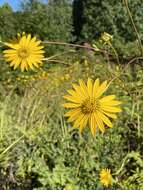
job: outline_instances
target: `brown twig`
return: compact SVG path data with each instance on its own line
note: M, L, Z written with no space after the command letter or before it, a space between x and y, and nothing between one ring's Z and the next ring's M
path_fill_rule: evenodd
M44 41L41 43L45 44L49 44L60 45L72 47L78 48L82 48L87 50L91 50L95 52L105 53L109 53L108 54L113 56L114 55L109 52L103 49L96 50L94 47L88 47L84 45L75 44L62 42L56 41Z

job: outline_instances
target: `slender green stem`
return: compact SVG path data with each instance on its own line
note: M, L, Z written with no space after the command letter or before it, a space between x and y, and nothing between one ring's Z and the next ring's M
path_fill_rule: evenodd
M15 85L14 87L10 92L8 96L6 97L3 105L4 105L0 115L0 139L2 142L3 138L3 130L5 123L5 119L4 115L5 117L5 113L7 109L8 102L15 88Z
M16 140L3 151L0 155L1 156L8 152L11 148L19 142L24 136L23 134L21 137L20 137Z
M140 160L141 161L141 158L139 156L141 155L137 152L131 151L133 152L128 153L124 158L120 168L114 173L111 175L118 175L123 169L126 163L127 164L128 163L130 159L134 158L136 161ZM136 162L139 164L141 162Z
M63 52L62 53L59 53L49 57L42 60L47 60L47 61L59 56L64 55L68 53L70 53L74 51L69 50L69 51ZM75 51L74 52L75 52Z
M120 183L119 182L117 183L120 188L123 189L124 189L124 186Z
M111 80L108 85L109 86L112 82L118 78L120 78L120 76L124 74L124 73L127 69L129 65L133 63L134 61L139 60L143 60L143 57L138 57L134 58L130 61L128 62L124 68L125 69L121 69L123 70L117 75L114 75L116 76L112 79Z
M118 65L120 65L119 57L117 52L115 48L113 47L112 43L108 43L109 45L112 49L116 57Z
M128 159L128 153L123 160L123 161L120 168L116 171L118 172L111 174L114 175L118 175L122 170L123 169L127 159Z
M137 28L133 19L132 13L131 12L129 8L128 1L129 0L124 0L124 3L127 11L132 24L134 30L136 34L138 41L139 48L141 53L142 56L143 54L143 49L141 41Z
M45 61L56 63L67 65L71 65L66 62L57 60L56 59L48 60L47 60L45 58Z
M0 44L5 45L5 43L0 40Z
M141 132L140 119L140 114L139 116L140 110L139 111L140 106L138 100L137 102L137 114L138 112L137 119L137 129L138 143L138 151L142 150L141 149L141 139L140 141L141 136Z
M76 177L78 177L81 165L82 162L84 158L84 154L82 155L81 156L79 160L78 167L77 165ZM89 142L87 141L82 151L85 151L87 148Z

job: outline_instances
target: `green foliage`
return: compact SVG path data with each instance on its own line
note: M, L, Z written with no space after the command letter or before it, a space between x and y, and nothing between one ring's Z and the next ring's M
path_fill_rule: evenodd
M111 85L107 93L116 95L123 103L123 113L120 114L112 129L108 129L104 135L98 132L95 138L92 137L88 128L84 131L82 135L75 129L67 123L63 116L64 112L61 106L63 101L62 96L71 85L71 81L77 81L79 77L85 79L89 76L94 79L98 77L108 80L121 73L122 68L114 66L111 62L110 66L103 60L99 63L100 57L96 56L86 62L82 60L73 64L72 60L68 67L60 66L53 67L47 70L48 75L47 78L37 80L26 83L26 86L21 83L12 82L11 90L8 94L5 84L1 86L0 125L1 151L0 157L1 163L1 175L0 182L2 190L12 189L16 189L24 190L28 189L39 190L64 190L96 190L94 189L103 190L104 188L99 180L99 173L102 168L110 167L115 180L110 190L122 190L138 189L142 188L143 182L142 176L143 170L143 162L141 158L143 133L141 126L143 122L142 117L141 106L143 101L142 96L142 71L140 67L136 67L136 76L133 83L132 71L129 66L120 79L117 78ZM70 79L62 80L63 75L70 74ZM3 153L10 145L11 147L9 150Z
M117 37L121 37L126 41L134 41L136 38L130 19L128 15L124 4L123 1L119 0L120 1L110 0L108 1L104 0L100 1L96 0L89 0L91 1L83 0L75 0L73 6L74 8L75 32L78 38L84 40L91 41L94 39L98 39L102 32L107 32ZM142 9L141 2L140 0L134 1L135 0L130 0L129 3L129 7L130 7L133 18L141 36L143 35L143 24L142 26L143 13Z
M29 2L28 2L23 5L23 12L18 12L14 14L15 18L17 21L16 25L17 31L17 32L21 32L25 31L26 33L30 33L34 35L37 35L41 40L56 41L61 41L68 42L72 40L73 39L72 32L72 6L67 2L69 1L61 1L61 5L59 2L58 4L50 2L48 4L44 4L37 1L33 1L33 3L29 4ZM47 46L47 51L48 49L49 54L54 53L55 53L58 48L59 51L59 49L63 50L63 48L55 46L51 47Z
M6 4L0 8L0 37L1 35L3 41L11 39L15 37L18 32L23 32L30 33L33 35L37 35L41 40L56 41L61 41L68 42L73 40L72 31L72 8L71 3L67 0L65 1L61 0L61 4L58 0L58 4L53 2L50 2L46 4L44 4L39 1L23 1L22 8L21 10L17 12L13 12L9 5L7 4ZM56 46L54 46L51 48L47 47L48 51L49 49L49 55L51 51L52 52L56 51L56 49L63 49Z
M57 4L51 3L45 4L39 3L41 2L34 1L31 5L30 7L29 4L25 4L23 8L24 12L23 13L19 12L14 16L19 19L18 24L21 23L18 28L22 31L25 31L30 33L39 35L40 39L45 40L53 40L70 41L71 39L71 33L72 29L71 22L71 11L72 13L71 6L66 2L61 4ZM18 13L18 17L17 16L17 15Z
M103 190L106 188L100 183L99 174L102 168L110 168L114 180L112 185L108 189L115 190L143 190L143 162L142 158L143 146L143 114L142 110L143 98L142 87L143 89L143 71L141 67L135 64L117 65L117 60L114 59L115 50L120 51L121 62L130 55L135 56L139 56L138 43L132 29L129 19L121 1L112 0L108 1L84 0L80 1L75 0L73 6L74 24L75 28L74 35L77 36L77 40L86 40L93 41L97 51L84 50L66 49L54 47L48 44L46 48L48 51L46 58L52 53L56 59L55 63L48 61L41 70L33 72L21 73L18 70L14 71L5 62L1 56L0 63L1 67L0 72L0 190L94 190ZM86 81L88 77L95 79L99 77L102 80L112 81L106 94L116 94L117 98L123 102L122 108L123 112L119 115L112 128L106 130L105 135L98 132L95 138L91 137L88 126L81 135L77 129L72 129L72 124L67 123L64 117L64 110L61 105L64 101L62 97L67 89L71 88L71 82L77 82L80 77ZM68 42L73 40L72 29L72 9L70 0L51 0L46 4L42 4L40 1L34 0L23 1L22 11L15 12L6 4L0 8L0 36L3 41L15 36L17 32L26 32L38 36L42 40L62 41ZM129 0L129 5L138 29L142 36L143 30L141 20L143 15L140 1ZM116 49L111 45L98 42L94 40L99 37L101 32L106 32L114 34L112 41ZM103 51L101 55L100 49L106 50L109 54L109 56ZM61 52L56 54L57 50ZM113 62L109 61L113 58Z
M10 4L5 3L1 8L0 6L0 35L3 41L4 40L10 38L12 38L15 34L15 27L14 25L15 21L13 16L13 12L12 8L8 5Z

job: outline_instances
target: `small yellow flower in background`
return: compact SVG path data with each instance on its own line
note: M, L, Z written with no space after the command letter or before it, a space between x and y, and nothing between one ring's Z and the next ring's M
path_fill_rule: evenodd
M94 49L94 51L99 51L100 50L97 46L96 44L92 44L92 46Z
M27 34L24 32L20 33L17 33L17 36L20 41L20 39L21 37Z
M109 95L102 98L101 97L102 94L107 90L108 86L106 81L100 84L100 83L99 79L96 79L94 83L90 78L89 78L86 85L83 80L79 80L79 85L75 84L73 84L73 88L72 90L68 90L69 95L64 96L64 98L71 102L65 103L64 102L63 107L72 109L64 115L68 118L68 122L74 122L73 128L79 128L81 132L88 125L90 126L91 132L94 137L95 135L97 130L97 126L104 134L105 129L105 125L112 127L112 124L109 118L113 118L114 120L117 116L116 115L117 112L121 112L121 110L119 106L122 102L115 100L115 95Z
M10 62L10 66L15 68L20 67L22 71L31 69L34 70L34 66L35 67L39 68L42 63L42 61L44 57L44 50L41 50L45 47L40 45L41 43L41 41L36 39L36 37L31 38L31 34L26 35L24 32L19 38L16 43L6 43L4 44L10 48L8 49L3 51L4 55L5 58L7 62Z
M87 66L89 65L89 62L85 59L83 62L84 65Z
M63 190L74 190L74 185L69 183L69 184L66 185Z
M108 33L105 32L101 34L101 40L100 38L101 42L103 42L105 44L111 43L111 42L113 38L113 36Z
M102 169L100 173L100 181L103 185L107 187L112 184L112 179L111 170L109 169Z

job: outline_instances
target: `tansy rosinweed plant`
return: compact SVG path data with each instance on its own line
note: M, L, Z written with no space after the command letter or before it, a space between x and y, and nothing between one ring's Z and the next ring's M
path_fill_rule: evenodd
M141 188L142 184L143 163L140 154L141 146L139 146L142 138L141 128L142 118L139 111L141 102L141 90L142 72L137 72L137 77L133 84L130 72L126 70L121 81L120 76L121 69L119 66L114 76L114 64L111 69L105 62L98 64L93 60L90 65L85 59L84 64L80 60L76 64L70 59L70 65L62 67L60 65L48 70L42 70L30 79L28 85L23 87L23 92L19 95L18 88L20 83L16 84L12 92L7 97L7 92L1 87L0 133L1 145L1 150L0 157L3 164L0 181L1 186L4 190L16 188L23 189L30 189L31 187L35 190L74 190L102 190L106 188L114 190L133 190L137 187ZM44 58L44 48L40 41L28 34L23 33L14 41L5 44L4 57L14 69L20 68L24 72L35 67L39 68ZM63 96L67 101L63 105L69 111L64 115L69 118L67 123L63 116L64 109L61 105L63 102ZM107 43L112 41L112 37L104 32L103 40ZM74 129L78 127L81 132L84 130L88 133L79 133ZM29 80L23 75L19 74L17 81L20 81L20 77ZM124 104L122 110L120 104L125 100L126 106ZM117 114L123 110L125 114L119 114L117 119ZM114 123L115 127L112 128L113 123L112 119L116 119ZM73 89L67 90L72 83ZM104 133L108 127L112 129ZM98 128L102 132L97 135ZM137 149L134 147L137 139ZM64 95L66 89L68 94ZM109 78L109 83L105 80ZM88 126L92 134L89 133ZM79 84L75 82L79 80Z
M92 135L95 136L98 127L103 134L105 131L105 125L112 128L112 124L109 118L115 119L117 118L116 113L121 112L121 110L119 106L121 102L116 100L114 95L110 95L103 97L101 97L106 90L107 90L109 85L108 86L107 81L102 82L101 85L99 79L96 79L94 83L89 77L88 79L87 84L87 86L83 80L79 80L79 85L75 84L73 84L73 88L72 90L68 90L69 95L64 96L64 98L68 100L70 102L62 105L66 108L70 108L71 110L64 115L67 117L69 117L68 122L74 122L73 128L79 128L81 132L88 125L89 125Z
M111 170L109 169L102 169L100 173L100 182L107 187L112 184L112 179Z
M18 67L22 68L21 69L21 71L32 69L35 67L39 68L42 63L42 61L44 57L44 49L43 51L44 46L41 45L41 41L39 39L38 41L36 37L33 37L32 39L31 34L26 35L24 32L20 37L19 35L17 41L11 42L6 42L5 44L8 48L5 50L3 52L5 59L8 62L10 62L10 66L14 68L15 69Z

